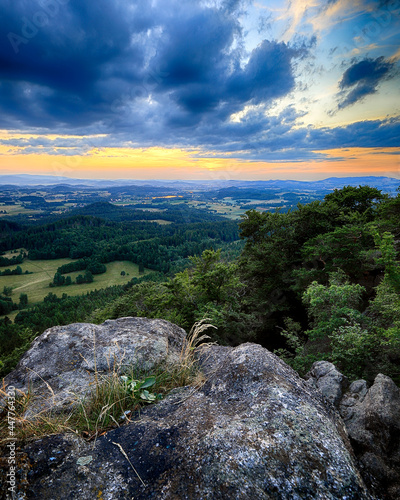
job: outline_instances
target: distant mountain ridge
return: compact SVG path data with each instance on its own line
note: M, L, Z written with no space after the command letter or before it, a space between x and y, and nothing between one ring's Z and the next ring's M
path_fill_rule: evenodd
M252 181L244 180L141 180L121 179L117 180L95 179L84 179L70 178L62 176L19 174L13 175L0 175L0 187L15 186L25 187L42 186L72 186L81 188L102 189L132 186L146 186L170 188L177 191L193 189L211 190L232 187L254 189L261 189L316 190L330 190L348 185L354 186L363 185L370 185L387 192L394 192L400 184L400 179L381 176L337 177L333 177L316 181L282 180L277 179Z

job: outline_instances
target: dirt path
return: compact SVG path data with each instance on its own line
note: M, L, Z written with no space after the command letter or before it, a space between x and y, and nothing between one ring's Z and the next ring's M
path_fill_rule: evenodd
M29 265L32 266L37 269L36 273L47 273L44 277L39 279L35 281L30 282L19 287L14 289L14 291L17 291L30 286L37 283L43 282L48 280L52 281L54 277L50 275L49 272L44 269L31 261L30 261Z
M21 286L17 288L14 288L14 291L17 291L30 286L37 283L43 282L48 280L48 278L47 276L43 278L38 280L34 281L31 282Z

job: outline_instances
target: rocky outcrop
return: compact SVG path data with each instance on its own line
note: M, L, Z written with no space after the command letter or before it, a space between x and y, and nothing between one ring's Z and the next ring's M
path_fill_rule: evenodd
M349 435L361 469L369 485L383 496L387 494L387 498L400 499L400 390L389 377L379 374L375 379L373 384L367 391L363 381L357 381L352 384L349 391L342 400L339 407Z
M160 403L145 408L135 420L100 437L93 443L69 434L48 437L31 443L19 451L17 480L22 489L20 498L63 499L230 499L328 499L372 499L355 464L354 457L343 422L334 407L314 388L275 355L256 344L244 344L235 348L215 346L202 350L199 360L207 380L201 388L186 387L175 390ZM83 359L80 370L94 369L92 333L93 327L73 325L49 330L37 339L18 367L6 380L14 385L27 383L25 368L28 360L39 364L35 369L41 376L33 381L41 391L40 378L54 385L58 377L65 386L58 385L62 391L78 378L73 369L63 373L53 357L58 356L56 346L59 341L64 354L58 357L62 367L68 367L68 345L72 351L70 360ZM146 352L143 362L174 356L174 348L183 342L181 330L165 321L125 318L96 328L96 346L104 350L96 359L105 370L109 358L113 356L110 342L128 345L133 353ZM103 337L101 330L113 328L116 338ZM168 345L168 351L160 347Z
M93 387L96 373L101 376L125 366L139 366L147 370L163 362L177 362L187 335L184 330L164 320L140 318L121 318L116 320L108 320L101 325L79 323L66 326L57 326L49 329L35 339L30 349L25 353L15 370L5 378L5 383L25 392L31 391L35 396L35 403L30 410L30 414L49 408L61 410L70 407Z
M307 376L308 383L318 388L326 398L336 405L344 422L361 471L371 491L381 498L400 499L400 390L389 377L379 374L370 388L365 380L359 380L352 383L345 393L347 382L331 363L325 362L318 362L313 365L312 369Z

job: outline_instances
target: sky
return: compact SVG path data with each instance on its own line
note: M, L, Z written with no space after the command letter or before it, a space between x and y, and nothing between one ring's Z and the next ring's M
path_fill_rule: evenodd
M317 180L331 177L375 175L400 178L400 0L1 0L0 33L0 174L41 174L79 178L124 179L260 180L279 179Z

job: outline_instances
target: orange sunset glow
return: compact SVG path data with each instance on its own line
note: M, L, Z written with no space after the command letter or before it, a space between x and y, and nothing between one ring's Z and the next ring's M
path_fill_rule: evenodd
M302 162L272 162L243 160L226 157L202 157L180 149L151 148L137 150L118 148L106 148L102 150L91 150L86 155L58 156L46 154L3 154L1 158L2 173L11 174L17 171L24 174L38 174L70 177L124 179L134 178L141 179L235 179L246 178L252 180L275 178L305 180L315 180L333 176L348 176L375 175L393 177L400 176L400 148L359 148L335 149L315 152L325 156L325 159Z

